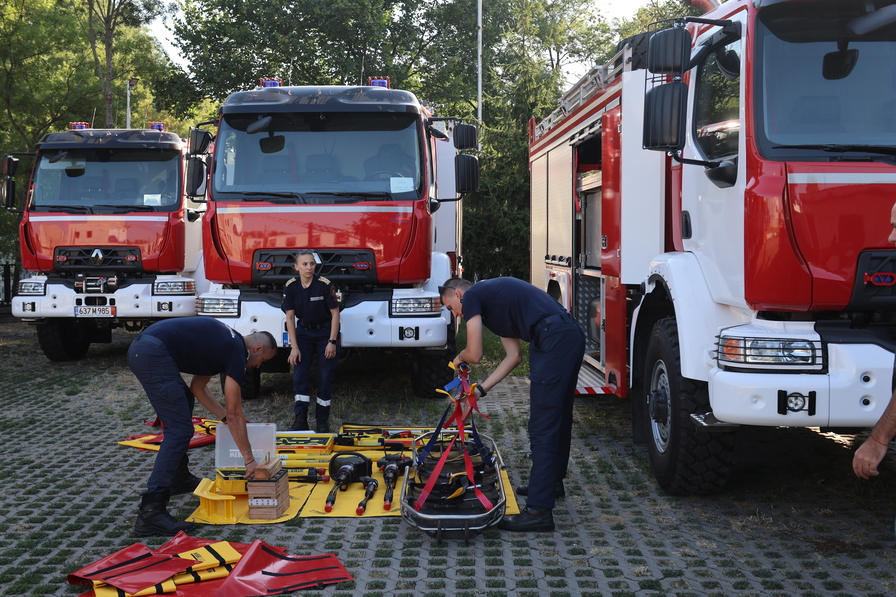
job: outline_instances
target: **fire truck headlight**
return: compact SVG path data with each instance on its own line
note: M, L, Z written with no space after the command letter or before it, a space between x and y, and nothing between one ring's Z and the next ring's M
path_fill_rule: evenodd
M153 284L153 294L158 295L187 295L194 294L196 290L196 284L194 280L188 279L181 279L179 280L156 280Z
M237 317L239 314L239 306L238 299L234 298L199 298L197 301L197 310L199 315L206 315L230 317Z
M41 296L45 295L46 285L44 281L40 280L21 280L18 285L18 295Z
M391 316L408 316L431 315L436 315L440 313L442 305L440 299L436 297L404 297L400 298L393 298L390 307Z
M824 365L820 343L804 339L764 338L750 338L722 336L718 339L716 356L720 366L743 366L751 368L821 369Z

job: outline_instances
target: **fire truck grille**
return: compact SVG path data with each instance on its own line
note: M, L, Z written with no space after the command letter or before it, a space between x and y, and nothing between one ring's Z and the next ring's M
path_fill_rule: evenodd
M54 251L54 268L57 273L94 272L113 272L117 273L142 272L143 268L139 249L135 247L75 247L71 248L59 247Z
M896 254L892 251L866 251L859 255L851 300L847 308L849 310L885 311L896 311Z
M377 283L376 270L373 251L368 250L314 250L321 262L315 272L340 286L359 286ZM260 250L255 253L253 264L252 280L254 284L282 285L291 278L298 275L293 266L295 258L295 250Z

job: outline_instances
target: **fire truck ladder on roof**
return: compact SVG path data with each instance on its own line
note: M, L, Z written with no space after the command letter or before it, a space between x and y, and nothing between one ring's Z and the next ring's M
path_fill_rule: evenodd
M630 46L626 46L613 56L607 64L594 67L568 91L561 97L558 108L536 125L534 133L534 139L538 139L577 109L587 100L608 86L610 82L616 79L624 69L624 65L630 61L632 52Z

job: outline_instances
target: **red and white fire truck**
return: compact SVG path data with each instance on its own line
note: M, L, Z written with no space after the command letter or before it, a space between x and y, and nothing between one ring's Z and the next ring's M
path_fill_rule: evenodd
M34 325L42 351L53 362L82 358L92 342L110 342L112 329L120 327L135 332L162 318L195 315L196 282L203 279L200 250L202 205L187 201L183 192L186 143L175 133L167 132L164 123L150 123L148 129L91 129L87 123L71 123L69 131L46 134L37 145L19 229L19 242L23 269L28 275L20 280L12 305L12 315ZM12 208L16 191L10 175L16 170L16 158L7 155L4 161L3 202Z
M269 331L279 340L282 358L267 362L260 371L285 371L289 343L284 314L280 308L283 285L297 274L292 265L298 248L313 249L319 264L317 272L334 283L340 294L342 348L374 348L402 352L414 358L414 391L428 393L452 378L445 359L453 348L455 323L440 301L437 286L459 271L461 221L458 195L478 189L479 167L476 157L458 151L477 147L476 128L452 119L435 119L411 92L389 89L387 79L373 80L369 86L281 86L279 79L262 79L258 88L229 95L219 112L217 127L213 151L203 159L211 144L212 133L196 128L191 137L190 193L207 180L208 205L203 236L205 271L212 287L198 298L199 314L217 317L240 332ZM244 389L249 395L258 389L258 370L253 370Z
M729 0L701 17L678 20L674 26L629 40L611 63L594 69L564 96L557 110L530 128L532 280L566 306L587 330L589 366L597 373L582 391L631 396L634 441L646 444L658 484L671 493L703 493L721 489L729 475L736 427L747 425L859 429L876 423L893 393L896 350L896 254L888 243L890 209L896 197L896 80L890 76L896 44L896 1Z

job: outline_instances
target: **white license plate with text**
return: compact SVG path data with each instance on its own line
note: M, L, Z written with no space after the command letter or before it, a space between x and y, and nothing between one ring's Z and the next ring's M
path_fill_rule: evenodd
M75 306L75 317L115 317L115 306Z

